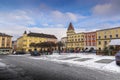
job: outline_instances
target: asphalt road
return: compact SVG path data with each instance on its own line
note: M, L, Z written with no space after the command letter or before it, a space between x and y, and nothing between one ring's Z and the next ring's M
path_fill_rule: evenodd
M72 66L68 64L62 63L58 63L42 60L38 60L30 59L24 56L8 56L0 55L0 59L3 59L1 60L0 61L1 62L2 62L8 65L6 66L8 67L2 68L0 66L0 80L120 80L120 74L116 73L112 73L98 70L94 69L89 69L84 67L80 67Z

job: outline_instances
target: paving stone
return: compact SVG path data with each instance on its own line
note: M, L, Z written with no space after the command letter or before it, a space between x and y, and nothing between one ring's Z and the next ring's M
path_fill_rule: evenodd
M69 57L60 59L58 60L68 60L77 58L81 58L79 57Z
M115 60L113 59L102 59L94 62L99 63L103 63L107 64L113 62Z
M81 61L79 62L90 60L93 58L80 58L82 59L77 59L73 61Z

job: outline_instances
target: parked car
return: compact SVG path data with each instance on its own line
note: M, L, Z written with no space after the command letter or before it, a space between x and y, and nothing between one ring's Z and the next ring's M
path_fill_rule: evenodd
M115 60L117 65L120 65L120 51L118 51L115 56Z
M18 51L15 53L16 55L21 54L27 54L23 51Z

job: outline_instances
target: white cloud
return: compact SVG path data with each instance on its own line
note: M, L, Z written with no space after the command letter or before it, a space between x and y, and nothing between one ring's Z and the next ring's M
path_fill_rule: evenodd
M63 22L67 23L65 22L72 22L70 21L75 22L76 22L80 19L87 18L84 16L82 16L74 13L68 12L63 13L59 11L51 11L51 12L50 16L49 14L50 18L52 18L52 21L56 22L65 23Z
M35 23L31 17L27 15L27 13L26 12L21 10L16 10L18 11L15 11L11 12L13 11L9 12L0 12L0 23L7 24L20 24L24 25L29 24L35 24Z
M110 4L101 4L103 5L100 4L98 5L96 5L93 9L93 14L97 15L95 14L99 15L103 15L107 14L111 12L112 5Z
M55 35L60 41L60 38L66 36L66 30L68 29L64 28L42 28L34 27L30 28L23 26L16 26L18 25L14 26L4 27L0 29L0 32L12 35L13 36L13 40L15 40L19 37L22 36L23 33L26 29L29 33L29 31L34 32L42 33Z
M78 20L78 16L72 13L68 12L66 14L69 18L70 20L77 21Z
M108 16L106 17L117 16L115 15L119 16L118 15L120 16L120 0L111 0L107 3L102 4L98 4L92 8L93 14L96 15L100 15L98 16L102 15L103 17Z

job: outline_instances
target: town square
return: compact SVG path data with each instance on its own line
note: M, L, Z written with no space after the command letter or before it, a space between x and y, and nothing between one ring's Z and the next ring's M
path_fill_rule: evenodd
M4 1L6 0L0 0L0 80L120 80L120 22L120 11L119 7L120 1L118 0L100 0L102 1L93 0L89 1L89 0L49 0L10 0Z

